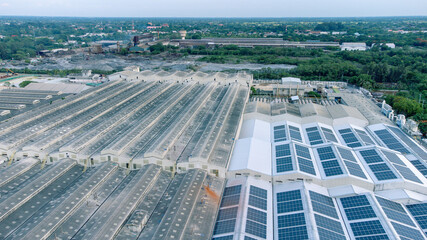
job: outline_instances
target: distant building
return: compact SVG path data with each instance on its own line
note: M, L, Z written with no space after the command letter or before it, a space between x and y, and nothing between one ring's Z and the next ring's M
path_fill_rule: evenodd
M394 111L391 106L386 103L385 100L382 103L381 112L390 119L393 119L394 115Z
M151 42L156 40L153 34L151 33L145 33L145 34L134 36L132 41L133 41L134 46L138 46L136 45L143 43Z
M294 42L286 41L281 38L206 38L202 39L172 39L169 44L181 47L206 46L207 47L223 46L232 45L236 45L240 47L254 47L258 46L273 47L288 47L292 48L296 47L303 48L336 48L340 47L339 43L335 42L316 42L312 41L300 42ZM185 37L184 32L180 32L181 37Z
M136 46L129 48L129 52L134 53L142 53L148 51L149 51L149 46L147 45L140 45Z
M122 70L127 71L140 72L140 67L138 66L130 66L125 68Z
M397 47L396 46L394 43L386 43L385 45L388 47L393 49Z
M286 78L282 78L282 84L294 84L296 85L301 84L301 80L300 78L288 77L284 77Z
M92 44L92 45L89 50L90 50L91 53L98 54L103 53L102 45L100 44Z
M367 50L367 46L366 43L358 42L348 42L346 43L342 43L340 47L342 52L346 50L349 51L365 51Z

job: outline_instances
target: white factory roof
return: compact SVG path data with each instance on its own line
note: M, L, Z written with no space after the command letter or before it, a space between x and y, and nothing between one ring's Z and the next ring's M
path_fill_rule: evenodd
M271 175L271 145L269 142L263 141L253 138L246 138L238 141L236 143L231 160L229 168L229 171L237 171L247 169L267 175Z
M30 83L29 85L24 88L27 90L37 90L52 91L56 91L64 93L69 93L74 94L79 93L85 90L90 88L91 87L84 85L80 84L76 84L56 83Z

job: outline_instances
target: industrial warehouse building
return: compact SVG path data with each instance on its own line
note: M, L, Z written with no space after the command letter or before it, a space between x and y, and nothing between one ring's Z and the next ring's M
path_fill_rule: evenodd
M343 105L294 104L283 102L252 101L247 104L239 137L234 148L227 175L227 183L223 195L213 235L214 240L236 239L426 239L427 199L427 178L427 152L397 128L382 124L369 125L369 121L355 108Z
M354 107L325 100L319 104L304 100L290 102L279 100L270 101L261 98L249 99L249 88L253 77L244 73L237 74L188 72L141 72L125 71L110 75L110 82L23 113L0 123L0 151L2 163L0 168L0 239L213 239L217 240L290 239L427 239L427 154L425 149L396 127L380 121L372 111L367 114Z

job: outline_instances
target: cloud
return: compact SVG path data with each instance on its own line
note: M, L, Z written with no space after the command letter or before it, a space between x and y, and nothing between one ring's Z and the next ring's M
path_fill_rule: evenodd
M11 5L8 3L1 3L0 6L3 7L8 7Z

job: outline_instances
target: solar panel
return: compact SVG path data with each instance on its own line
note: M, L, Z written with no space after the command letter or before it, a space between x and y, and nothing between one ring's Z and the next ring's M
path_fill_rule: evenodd
M378 152L372 149L373 150L366 150L358 152L363 156L363 157L365 161L368 165L375 176L379 181L384 180L398 179L397 178L397 177L390 168L379 155Z
M246 237L245 235L244 240L257 240L257 239L247 236Z
M427 203L422 203L420 204L416 204L408 205L406 206L411 213L411 214L415 216L419 216L426 215L427 217Z
M318 227L319 239L322 240L345 240L346 238L345 236L338 234L332 231L330 231L320 227Z
M253 208L248 207L247 216L247 218L256 222L262 223L263 224L267 224L267 213L258 210Z
M264 199L267 199L267 190L254 186L250 186L250 194Z
M395 222L391 222L394 228L400 237L407 239L417 240L420 239L425 239L423 235L417 230L403 225Z
M266 223L262 224L262 223L258 222L263 220L261 219L256 219L257 221L253 221L250 217L256 218L260 216L250 216L248 215L248 220L247 218L245 232L265 239L266 237L266 230L267 228ZM266 216L265 214L265 219L264 221L266 222ZM249 209L251 208L248 208L248 213L249 215ZM251 210L258 211L254 209L253 209Z
M422 182L406 165L395 153L393 153L386 151L383 150L382 152L386 157L398 171L402 176L405 179L422 184Z
M333 218L338 219L337 210L336 212L334 201L333 203L332 198L329 197L309 190L312 205L313 209L313 211L326 215Z
M324 143L319 131L318 127L310 127L305 129L310 142L310 145L315 145Z
M291 139L297 141L302 142L302 138L301 136L300 129L296 127L288 125L290 126L288 126L289 130Z
M226 187L224 191L223 196L227 196L232 195L240 194L241 190L241 185L235 185L237 186L227 187Z
M221 202L221 207L226 207L236 205L238 205L240 200L240 195L230 195L232 196L227 196L223 197L222 201Z
M278 228L283 228L288 227L305 225L306 223L305 216L304 218L304 213L299 213L295 214L292 214L280 216L278 218Z
M288 144L284 144L286 145L280 145L281 147L276 146L276 172L279 173L283 172L292 171L293 169L292 156L291 158L290 145ZM281 157L278 157L277 152L278 148L279 150L279 156Z
M346 209L345 210L346 215L348 220L354 220L370 218L375 218L376 216L375 212L374 211L371 206L361 206L363 207L358 207Z
M356 220L369 218L373 218L377 217L370 203L366 197L365 195L358 195L360 196L355 196L351 197L343 198L340 199L347 217L347 219L352 220Z
M292 227L288 228L278 229L279 240L301 240L308 239L308 235L306 226L299 226L297 227Z
M352 132L350 128L346 128L348 129L343 129L337 131L341 134L349 133Z
M314 167L312 160L311 155L308 148L299 145L295 145L296 152L298 163L298 164L300 171L308 173L314 175L316 175Z
M295 190L293 191L292 191L277 193L277 210L279 214L281 213L304 210L303 209L303 207L301 198L301 194L300 190Z
M264 189L259 188L254 186L250 186L249 202L248 203L249 205L260 209L267 210L267 191Z
M306 147L301 146L299 145L295 145L296 152L297 156L306 158L311 159L311 155L308 148Z
M264 199L256 197L257 196L250 195L249 198L249 205L255 207L266 210L267 208L267 201Z
M319 226L329 230L333 231L337 233L344 234L341 223L338 221L336 221L326 217L324 217L318 214L314 214L315 216L316 224Z
M335 154L332 149L332 147L328 146L329 147L320 148L316 149L318 153L324 172L326 176L334 176L338 175L343 174L343 172L339 164Z
M290 156L291 154L290 149L290 145L288 144L285 144L281 145L276 145L275 149L276 151L276 157Z
M427 161L427 151L421 147L414 143L412 139L400 129L399 128L387 126L387 128L393 132L395 134L410 148L420 157L424 160Z
M425 164L426 163L423 163L419 160L411 160L413 161L410 161L415 167L418 171L419 170L426 178L427 174L427 168Z
M351 223L350 225L352 229L353 233L356 237L366 236L379 235L387 237L383 239L388 239L387 235L384 233L386 233L383 227L380 222L381 221L375 220L372 221L368 221Z
M343 129L339 130L339 132L344 140L344 141L348 147L352 147L353 148L362 146L362 145L355 135L351 130L350 128L346 128L348 129Z
M340 147L337 147L338 150L340 154L342 159L347 160L352 162L357 163L357 160L356 159L350 150L345 149Z
M411 214L415 219L422 229L426 230L427 228L427 203L419 203L421 204L406 205L407 208Z
M275 126L274 129L274 142L286 141L287 140L286 127L285 125L281 125L279 126Z
M339 147L337 147L337 149L346 166L349 173L351 175L366 179L368 179L367 178L359 164L352 153L350 152L352 151Z
M280 239L296 239L300 238L303 239L308 238L308 236L305 225L306 225L306 221L304 215L304 213L298 213L296 214L291 214L282 216L278 216L279 240ZM290 235L285 234L285 233L289 233Z
M389 148L393 150L398 151L405 154L411 153L386 129L383 129L381 130L374 131L374 132L383 143Z
M364 130L362 130L354 128L355 131L359 137L364 143L366 145L375 145L374 141L371 138Z
M407 213L401 205L401 204L392 201L376 196L376 198L378 202L383 209L387 216L389 218L396 221L415 227L415 225L408 215Z
M378 217L377 216L374 211L368 199L365 195L363 195L341 198L340 201L344 209L345 214L347 218L350 222L350 226L354 235L358 239L389 239L380 221L378 220L372 220Z
M338 142L332 130L324 127L321 127L323 133L325 137L328 142L333 142L337 143Z
M320 239L342 239L346 239L341 223L338 221L333 220L329 218L327 218L317 214L314 214Z
M390 162L404 166L405 166L404 162L395 154L387 151L382 150L381 152L385 155Z
M227 233L234 232L236 221L236 219L231 219L233 220L229 220L217 222L215 226L213 235L215 235Z
M227 235L229 236L215 237L211 239L213 240L233 240L234 235Z
M294 190L285 192L277 193L277 207L278 214L281 214L277 217L278 227L278 233L279 239L287 240L304 239L308 239L308 234L306 226L306 222L305 217L303 212L298 213L294 213L283 215L283 213L298 211L302 211L303 209L300 190Z
M241 190L242 185L235 185L237 186L226 187L224 190L223 196L217 218L214 230L213 235L215 235L234 232L237 215L240 198ZM220 238L212 238L215 239L222 239ZM223 239L228 239L227 237ZM236 207L229 207L234 206Z
M221 221L225 220L232 219L236 218L237 216L238 207L234 207L230 208L220 209L218 213L217 221Z

